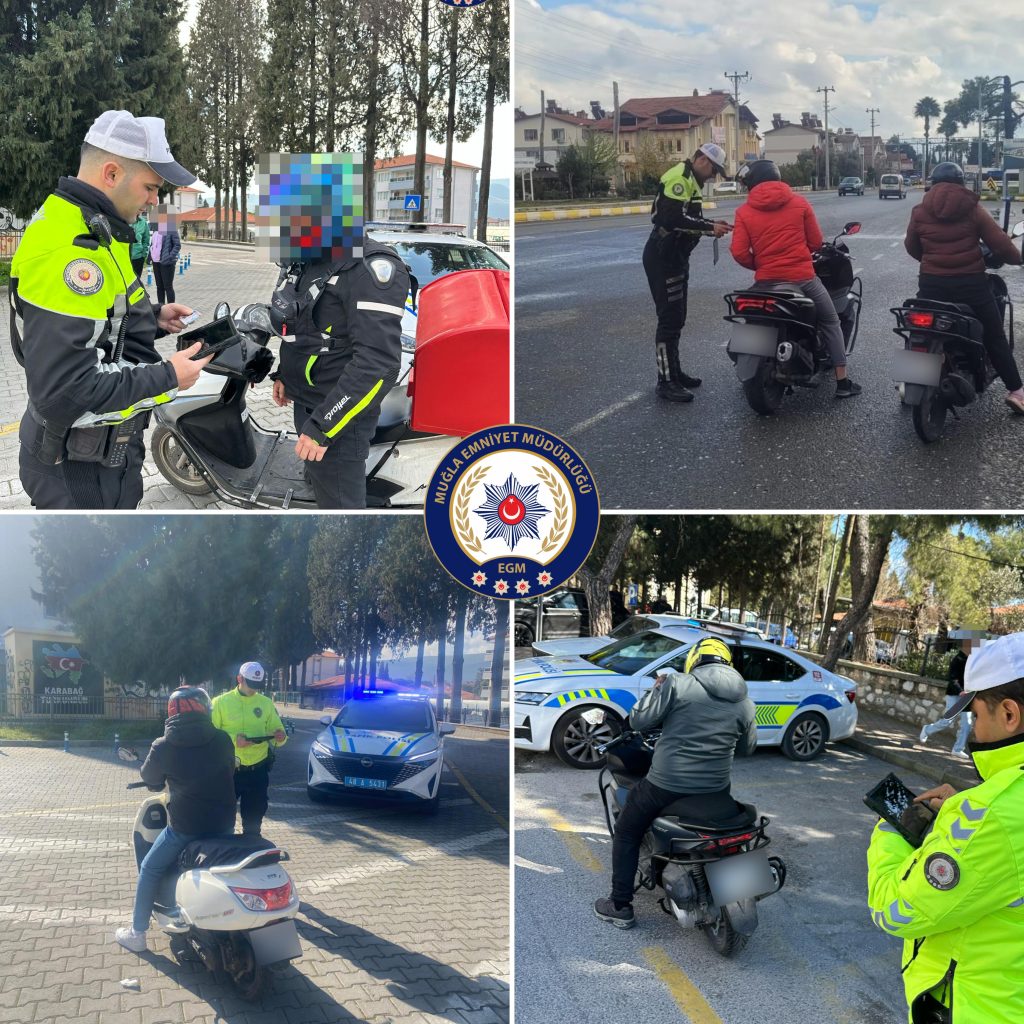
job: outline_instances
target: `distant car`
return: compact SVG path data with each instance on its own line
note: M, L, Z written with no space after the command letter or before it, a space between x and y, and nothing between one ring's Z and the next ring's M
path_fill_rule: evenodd
M905 198L904 180L902 176L898 174L884 174L880 176L878 193L879 199L894 197L901 199Z
M865 187L863 181L858 177L847 177L840 180L838 191L838 196L843 196L849 194L853 194L863 196Z
M348 700L335 716L325 715L319 720L325 727L313 743L308 757L307 794L312 803L322 803L334 796L360 796L409 801L427 812L437 811L439 803L441 775L444 762L444 738L455 732L455 725L437 722L430 700L418 694L375 693L367 691Z
M586 643L590 640L590 621L587 597L583 590L570 588L559 588L541 597L542 611L541 636L547 641L562 638L580 638ZM515 601L514 643L516 647L531 647L536 637L537 597ZM619 591L610 591L612 625L617 628L629 619L629 613L622 602Z
M520 750L551 751L568 766L584 769L601 767L606 759L597 747L619 734L631 709L663 672L681 672L691 645L709 633L683 624L637 633L586 656L542 656L514 663L514 744ZM758 745L780 747L786 756L801 762L820 756L827 742L851 736L857 725L856 683L799 655L760 640L725 637L733 653L733 664L747 682L749 695L756 705Z
M631 636L637 633L670 625L688 625L697 626L697 620L673 614L637 614L631 616L617 626L607 635L556 640L548 639L533 642L532 647L536 654L552 656L571 655L587 655L617 641Z
M737 182L733 180L724 180L715 184L713 190L714 194L739 193L739 186Z

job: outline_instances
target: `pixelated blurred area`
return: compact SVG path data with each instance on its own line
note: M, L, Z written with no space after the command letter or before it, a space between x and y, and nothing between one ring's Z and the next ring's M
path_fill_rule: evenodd
M300 262L337 262L363 255L363 153L317 153L307 154L271 153L259 155L258 166L259 208L257 223L257 249L272 262L284 265Z

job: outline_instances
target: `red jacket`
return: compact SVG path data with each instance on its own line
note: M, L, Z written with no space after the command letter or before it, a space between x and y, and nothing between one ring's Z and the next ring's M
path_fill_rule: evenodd
M783 182L769 181L757 185L751 190L746 203L737 209L731 243L731 254L739 264L755 271L755 280L798 282L812 279L815 275L810 254L823 244L823 236L810 204Z
M920 273L943 276L953 276L985 273L985 265L978 243L982 240L1007 263L1018 265L1022 262L1021 254L1010 239L980 204L978 196L957 183L941 182L932 187L920 204L913 209L905 239L905 248L910 255L921 263Z

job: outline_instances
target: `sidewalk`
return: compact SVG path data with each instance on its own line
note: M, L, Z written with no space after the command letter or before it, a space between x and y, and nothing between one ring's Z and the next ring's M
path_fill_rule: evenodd
M972 760L949 753L956 736L955 729L934 735L926 746L918 741L920 726L913 727L877 712L860 707L856 732L853 736L841 742L853 749L887 762L898 768L908 769L933 780L936 784L948 783L958 790L978 785L979 779Z

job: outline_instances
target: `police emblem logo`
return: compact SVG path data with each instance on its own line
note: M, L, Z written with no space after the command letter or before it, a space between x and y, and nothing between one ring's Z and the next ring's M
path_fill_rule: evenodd
M930 856L925 862L924 869L927 881L935 888L943 891L950 890L958 884L960 875L958 865L952 857L946 854L937 853Z
M369 266L377 281L382 285L390 282L394 272L394 267L391 261L387 259L379 258L371 260Z
M253 713L256 718L262 717L263 712L262 708L257 707L253 709Z
M77 259L72 261L65 267L63 275L66 285L76 293L84 295L91 295L100 291L103 285L104 280L102 272L96 264L86 259Z
M441 462L432 476L425 503L426 534L435 554L454 579L475 592L501 598L527 597L547 592L567 580L586 559L596 538L599 519L599 500L594 480L580 456L559 437L529 426L512 424L484 429L458 443Z
M683 194L685 190L682 183L677 183L672 186L672 190L673 194L678 196Z

